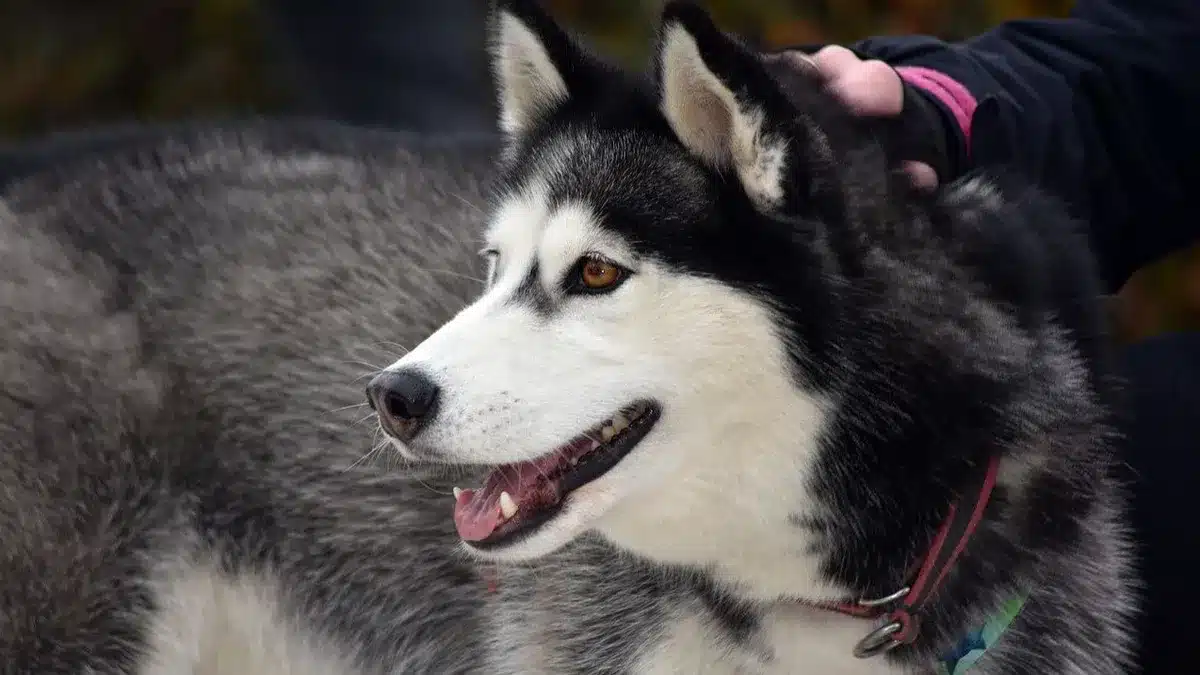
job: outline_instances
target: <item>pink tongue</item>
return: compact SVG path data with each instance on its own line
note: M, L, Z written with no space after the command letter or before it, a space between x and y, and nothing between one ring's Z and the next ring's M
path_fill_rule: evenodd
M500 467L489 474L483 487L478 490L463 490L457 498L454 510L454 519L459 536L465 541L478 541L486 539L499 527L503 520L499 502L501 493L506 491L518 505L519 513L557 499L557 489L553 481L547 481L545 476L562 462L562 455L554 453L549 456L535 461Z
M463 541L480 541L489 537L504 521L500 507L500 494L507 491L519 508L516 519L559 501L558 482L547 478L574 456L581 456L597 447L596 442L586 438L580 438L536 460L498 467L489 474L483 486L477 490L463 490L456 499L454 519L458 533Z

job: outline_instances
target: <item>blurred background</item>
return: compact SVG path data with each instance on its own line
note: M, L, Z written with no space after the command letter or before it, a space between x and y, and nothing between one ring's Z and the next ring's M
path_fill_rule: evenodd
M490 129L492 113L482 45L482 0L0 0L0 144L51 132L104 123L273 114L317 115L365 125L436 131ZM709 0L708 5L722 25L766 47L848 41L884 33L923 33L953 39L971 36L1005 20L1030 16L1064 16L1071 0ZM1164 331L1200 330L1200 250L1197 246L1141 271L1112 303L1120 339L1132 342ZM596 46L633 65L644 63L661 0L544 0L567 25L586 33Z

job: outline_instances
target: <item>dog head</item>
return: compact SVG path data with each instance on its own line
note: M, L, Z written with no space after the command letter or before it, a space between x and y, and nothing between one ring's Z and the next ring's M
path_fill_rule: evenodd
M705 565L739 550L753 559L770 528L785 528L809 510L808 486L840 372L837 337L844 324L844 280L858 258L853 231L829 225L866 217L896 183L878 147L863 140L851 115L823 91L817 75L798 72L785 88L755 51L717 29L704 11L688 3L669 3L662 18L653 83L634 76L590 54L530 1L496 3L489 28L505 146L502 183L483 251L490 271L483 296L373 381L370 396L401 453L413 458L489 468L485 485L456 494L458 530L473 552L498 559L527 559L551 552L588 530L596 530L617 544L660 561ZM853 157L852 185L839 163ZM781 540L770 544L794 550L805 545Z

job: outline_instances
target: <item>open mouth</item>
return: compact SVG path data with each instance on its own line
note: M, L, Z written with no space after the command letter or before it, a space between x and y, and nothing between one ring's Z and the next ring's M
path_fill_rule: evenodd
M460 538L478 548L484 549L512 543L531 534L557 514L571 492L599 478L612 468L642 440L657 421L661 413L660 406L648 400L626 406L610 418L536 460L495 467L487 477L483 486L477 489L455 490L454 519Z

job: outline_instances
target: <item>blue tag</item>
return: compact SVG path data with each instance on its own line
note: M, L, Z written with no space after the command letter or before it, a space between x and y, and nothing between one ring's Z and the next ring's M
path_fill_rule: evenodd
M1026 600L1023 595L1011 599L1007 602L979 628L970 632L951 650L940 659L938 675L963 675L980 659L987 650L998 642L1003 634L1023 608Z

